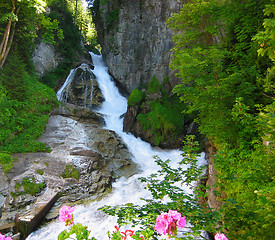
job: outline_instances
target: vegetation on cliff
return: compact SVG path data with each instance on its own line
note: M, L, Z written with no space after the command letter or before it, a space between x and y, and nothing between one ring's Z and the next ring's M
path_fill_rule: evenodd
M215 167L218 172L218 188L217 198L225 203L219 210L223 217L221 222L230 239L271 239L274 234L274 197L274 113L275 109L274 94L274 16L275 12L274 1L220 1L214 0L208 1L194 0L182 5L181 13L172 15L167 24L176 32L174 39L175 44L173 60L171 67L178 71L177 76L182 79L182 84L175 87L174 92L178 94L182 101L189 104L188 113L196 113L200 132L205 135L217 149L217 154L214 159ZM220 195L223 191L226 197Z
M184 123L187 119L187 115L182 112L186 109L186 104L179 102L179 97L175 94L168 91L166 85L170 81L167 77L161 85L159 81L154 75L146 88L146 91L142 92L141 90L135 89L132 91L128 99L128 106L136 106L138 109L137 122L141 125L143 132L149 131L151 134L153 139L151 143L158 146L163 146L166 144L171 143L175 140L179 138L179 136L184 136Z

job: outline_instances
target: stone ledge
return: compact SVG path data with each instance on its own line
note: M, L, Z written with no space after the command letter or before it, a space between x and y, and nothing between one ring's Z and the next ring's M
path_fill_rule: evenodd
M16 230L21 233L21 235L20 239L24 239L33 231L38 227L43 220L45 216L51 208L52 206L56 201L58 197L59 192L55 190L51 189L47 189L43 195L39 196L34 204L35 207L21 216L18 216L16 220Z

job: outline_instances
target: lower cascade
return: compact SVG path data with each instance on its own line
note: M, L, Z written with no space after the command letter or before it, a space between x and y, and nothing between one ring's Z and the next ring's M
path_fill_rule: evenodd
M95 76L102 94L102 104L97 108L97 112L104 116L105 126L103 128L116 132L124 142L133 156L132 161L136 163L140 168L138 172L128 177L118 177L112 185L112 192L99 200L91 201L85 204L76 205L76 209L74 212L74 222L83 224L88 227L92 236L99 240L105 240L109 239L107 235L108 231L112 232L117 224L116 217L109 216L97 209L105 205L111 206L128 203L142 204L141 198L149 198L151 194L144 188L144 184L139 181L138 178L148 176L158 170L158 166L154 161L153 156L157 156L164 160L171 159L171 165L176 165L182 158L180 150L164 150L157 148L152 148L149 144L130 134L123 132L123 119L121 116L127 111L127 99L121 95L111 78L101 56L90 53L94 64L94 70L90 69L87 65L80 67L87 69L88 76L91 80L90 86L86 85L81 89L89 95L88 99L85 97L83 106L91 108L96 105L91 102L93 101L92 92L94 91L93 76ZM65 229L64 223L60 223L57 219L33 232L26 238L29 240L53 240L58 238L59 233ZM71 70L69 79L58 92L57 97L65 102L69 101L69 95L68 91L71 79L76 72ZM206 164L204 153L203 152L198 160L198 164L202 165ZM183 186L188 191L192 191L187 187Z

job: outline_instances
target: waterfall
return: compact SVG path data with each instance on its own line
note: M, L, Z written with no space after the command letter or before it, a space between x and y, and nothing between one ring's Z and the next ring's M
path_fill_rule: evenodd
M58 100L62 102L67 103L68 102L68 98L70 87L71 84L74 79L78 69L82 69L83 70L78 78L81 80L82 84L82 90L84 98L82 103L84 107L88 107L92 105L93 89L93 83L91 78L91 92L90 96L87 96L88 88L89 87L85 84L86 80L87 82L88 74L92 74L92 72L90 68L86 63L82 63L80 66L75 69L71 69L70 72L63 85L57 93L56 95Z
M94 64L93 73L96 77L105 99L101 109L97 110L104 115L106 124L105 128L115 131L121 137L128 147L133 156L133 161L137 163L143 171L134 175L127 179L123 178L117 179L112 186L112 192L102 199L85 205L77 205L74 214L74 222L86 225L91 232L92 236L99 240L108 240L107 231L113 232L116 224L116 217L109 216L96 210L105 205L109 205L113 206L127 203L142 204L141 198L151 198L151 193L144 189L144 183L139 182L138 178L148 176L159 169L152 156L158 155L162 160L171 159L171 166L175 166L182 158L180 150L163 150L158 148L154 148L149 144L130 134L123 132L123 120L120 116L125 113L127 109L127 99L122 96L119 92L111 78L105 65L104 64L101 56L90 53ZM30 240L52 240L57 239L58 234L65 229L64 224L57 220L32 233L27 239ZM66 81L64 85L57 94L59 98L69 84L71 80ZM205 164L204 153L198 159L200 165ZM67 78L72 78L72 70ZM187 192L192 191L188 188L184 187Z

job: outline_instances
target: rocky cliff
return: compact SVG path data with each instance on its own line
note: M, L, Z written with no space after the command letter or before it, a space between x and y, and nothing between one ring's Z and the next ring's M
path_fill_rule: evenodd
M98 34L99 41L102 47L102 53L107 63L111 75L129 92L143 84L147 84L154 74L161 82L165 76L169 76L170 81L173 86L179 83L179 80L174 77L173 73L169 68L171 54L170 50L173 46L172 39L172 31L166 25L166 21L172 13L180 10L182 3L178 0L168 0L164 1L154 0L113 0L105 1L104 5L101 0L94 0L93 14Z

